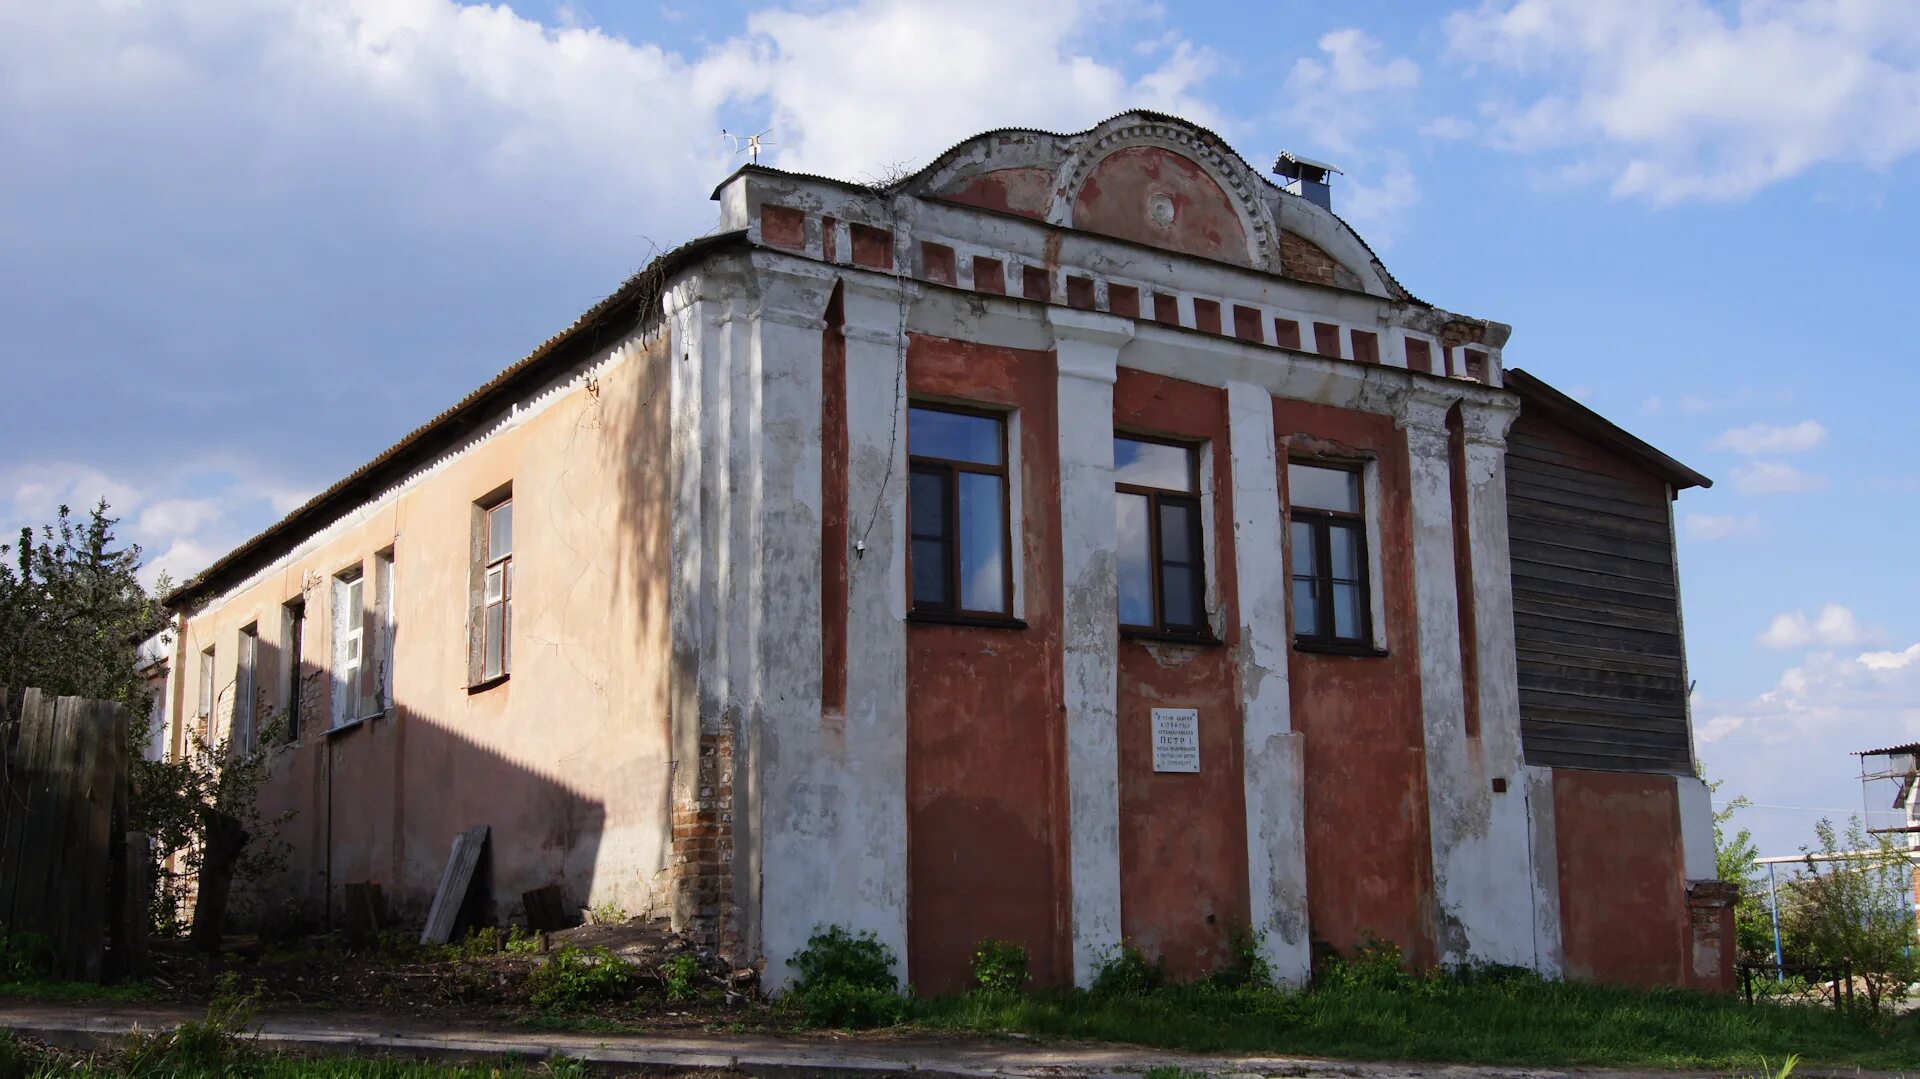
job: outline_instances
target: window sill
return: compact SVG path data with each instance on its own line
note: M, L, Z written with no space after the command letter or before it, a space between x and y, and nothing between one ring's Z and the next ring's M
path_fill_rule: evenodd
M908 622L961 626L977 628L1022 631L1029 628L1025 620L1004 616L996 616L930 611L910 611L907 617Z
M1311 640L1304 640L1296 638L1293 645L1295 651L1305 653L1344 656L1356 658L1389 658L1390 652L1368 644L1334 642Z
M1119 634L1124 639L1208 647L1221 646L1225 642L1209 633L1189 633L1138 628L1120 627Z
M325 733L325 737L329 739L385 717L387 713L383 711L363 716L340 724L329 727Z
M478 694L506 683L510 680L510 671L483 681L470 684L466 687L469 695Z

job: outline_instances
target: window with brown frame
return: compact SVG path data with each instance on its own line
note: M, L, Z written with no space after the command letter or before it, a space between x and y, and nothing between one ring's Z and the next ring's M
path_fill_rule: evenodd
M1373 646L1362 472L1358 466L1297 462L1288 464L1292 596L1296 644L1334 649L1370 650Z
M481 589L479 617L479 682L486 683L506 677L511 671L511 615L513 596L513 503L510 497L484 507L481 517L482 538Z
M909 552L912 610L919 615L1006 620L1011 614L1012 573L1006 428L1003 414L957 407L916 405L909 409L908 447L910 460Z
M1118 621L1124 632L1200 637L1207 636L1203 534L1196 448L1190 445L1116 435L1114 442L1118 568Z

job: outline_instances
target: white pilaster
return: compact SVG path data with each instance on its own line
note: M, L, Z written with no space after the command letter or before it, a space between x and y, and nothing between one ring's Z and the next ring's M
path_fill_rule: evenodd
M1478 706L1478 754L1468 752L1458 764L1468 770L1464 781L1485 797L1471 803L1484 817L1470 817L1467 826L1479 836L1455 858L1449 873L1457 883L1467 873L1473 883L1453 890L1460 897L1473 960L1542 968L1558 966L1557 871L1546 878L1555 884L1555 917L1549 934L1536 918L1541 878L1533 861L1522 748L1505 471L1506 433L1518 413L1517 403L1502 399L1494 402L1462 401L1468 551L1472 582Z
M1243 777L1247 832L1251 925L1264 933L1262 952L1280 983L1302 984L1311 973L1305 858L1303 736L1291 731L1287 610L1288 578L1285 564L1272 398L1266 390L1242 381L1227 384L1238 598L1240 686L1243 710Z
M1048 308L1057 361L1065 629L1063 663L1067 729L1074 972L1076 984L1089 985L1101 956L1121 941L1117 728L1117 577L1113 446L1113 393L1119 348L1132 337L1133 322L1111 316L1062 308Z

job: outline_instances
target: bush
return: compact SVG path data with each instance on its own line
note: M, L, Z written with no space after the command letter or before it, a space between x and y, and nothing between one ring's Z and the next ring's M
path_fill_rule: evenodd
M971 970L974 981L980 990L991 993L1016 994L1023 990L1031 977L1029 954L1025 946L1018 943L985 938L978 944L972 958Z
M680 1002L690 1000L697 996L696 980L700 972L700 966L697 957L691 952L681 952L661 962L658 969L666 997L669 1001Z
M19 982L34 981L49 977L52 973L54 956L51 941L43 935L29 932L9 933L0 930L0 982Z
M565 946L529 974L532 1003L545 1010L564 1010L601 1002L623 1000L631 996L638 981L638 970L634 965L602 946L586 950Z
M1150 961L1142 950L1130 943L1124 941L1118 950L1104 957L1097 970L1090 991L1097 996L1139 995L1157 989L1164 980L1163 962L1158 959Z
M1350 988L1372 990L1400 991L1414 989L1422 980L1406 970L1403 954L1396 942L1369 933L1364 934L1362 944L1349 956L1336 956L1315 974L1316 988Z
M1232 957L1229 965L1215 972L1208 980L1214 986L1227 989L1270 988L1273 983L1273 971L1262 952L1266 937L1266 930L1256 932L1248 931L1236 932L1231 939Z
M896 960L894 953L868 930L856 935L837 925L814 931L805 949L787 961L799 974L788 995L789 1006L798 1011L805 1026L860 1028L895 1024L905 1016L905 1002L898 992L898 982L891 970Z

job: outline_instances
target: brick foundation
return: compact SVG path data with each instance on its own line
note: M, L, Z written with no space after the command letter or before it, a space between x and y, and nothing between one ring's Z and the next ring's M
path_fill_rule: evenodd
M734 745L731 731L701 735L697 774L690 799L677 800L673 810L672 849L669 874L673 895L674 929L702 948L710 948L729 964L742 964L738 911L733 890L733 809Z
M1687 903L1690 927L1690 961L1688 971L1688 984L1696 988L1725 992L1733 990L1736 941L1734 922L1734 907L1740 894L1737 883L1715 880L1694 880L1687 884Z

